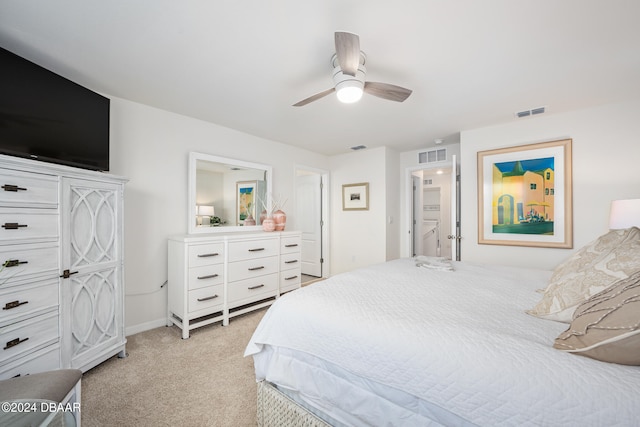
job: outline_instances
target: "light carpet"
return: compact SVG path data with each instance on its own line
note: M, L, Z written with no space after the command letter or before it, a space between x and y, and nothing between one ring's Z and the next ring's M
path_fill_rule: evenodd
M231 319L228 326L223 327L218 323L193 330L189 339L182 341L180 329L174 326L157 328L127 337L127 358L120 359L115 356L84 374L82 380L82 423L85 427L106 426L256 426L256 384L252 357L243 358L244 348L267 309L263 309Z

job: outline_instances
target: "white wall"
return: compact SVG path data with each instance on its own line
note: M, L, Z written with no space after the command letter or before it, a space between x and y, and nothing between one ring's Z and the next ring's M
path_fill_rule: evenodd
M461 132L461 151L462 259L467 261L495 263L551 269L578 249L607 231L611 200L633 198L640 198L640 100L626 102L566 113L520 119L509 124ZM535 248L477 244L477 152L491 149L567 138L573 138L573 223L574 249L565 249Z
M127 335L164 324L166 316L167 292L161 285L167 280L167 236L187 233L188 152L193 151L273 165L273 193L289 199L284 209L288 213L287 229L295 229L294 200L294 164L303 164L322 169L328 169L328 158L322 155L249 135L209 123L117 98L111 98L111 173L130 178L125 190L125 302Z
M331 179L331 215L330 219L331 239L331 273L335 274L356 268L386 261L387 257L387 237L386 218L387 202L386 159L387 149L383 147L374 149L357 151L341 155L333 156L330 161ZM355 211L342 211L342 184L369 183L369 210Z

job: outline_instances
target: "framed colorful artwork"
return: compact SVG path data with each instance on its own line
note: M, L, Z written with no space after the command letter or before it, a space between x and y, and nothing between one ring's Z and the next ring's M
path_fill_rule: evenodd
M369 210L369 183L358 183L356 184L344 184L342 187L343 193L342 197L343 201L343 210Z
M256 203L257 181L240 181L236 183L237 192L236 190L236 221L237 225L244 225L246 220L250 220L254 226L256 224L251 221L256 219Z
M485 244L564 248L573 248L572 225L572 139L545 142L478 152L478 244Z

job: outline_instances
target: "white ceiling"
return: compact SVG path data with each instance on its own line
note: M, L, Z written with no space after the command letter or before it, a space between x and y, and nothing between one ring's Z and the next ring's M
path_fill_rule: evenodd
M266 138L329 155L347 152L351 146L363 144L368 147L391 146L402 152L432 146L435 139L444 139L446 143L459 142L459 131L520 120L514 117L514 112L546 105L548 114L640 97L640 0L394 0L301 0L0 0L0 42L1 46L96 91L208 121ZM413 89L413 94L402 104L365 95L358 104L340 104L333 94L303 107L292 107L293 103L332 86L330 59L334 51L333 33L338 30L357 33L367 57L367 80L390 83Z

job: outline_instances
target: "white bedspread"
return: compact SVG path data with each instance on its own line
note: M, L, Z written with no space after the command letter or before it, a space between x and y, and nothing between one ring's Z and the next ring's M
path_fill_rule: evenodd
M543 288L552 272L454 263L454 271L439 271L416 267L415 260L402 259L339 275L285 295L275 302L265 315L247 347L245 355L254 355L257 380L266 379L290 390L310 405L330 414L337 425L424 425L433 419L435 424L494 426L631 426L640 424L640 368L604 363L552 349L553 340L567 325L530 316L523 312L538 302L540 295L534 290Z

